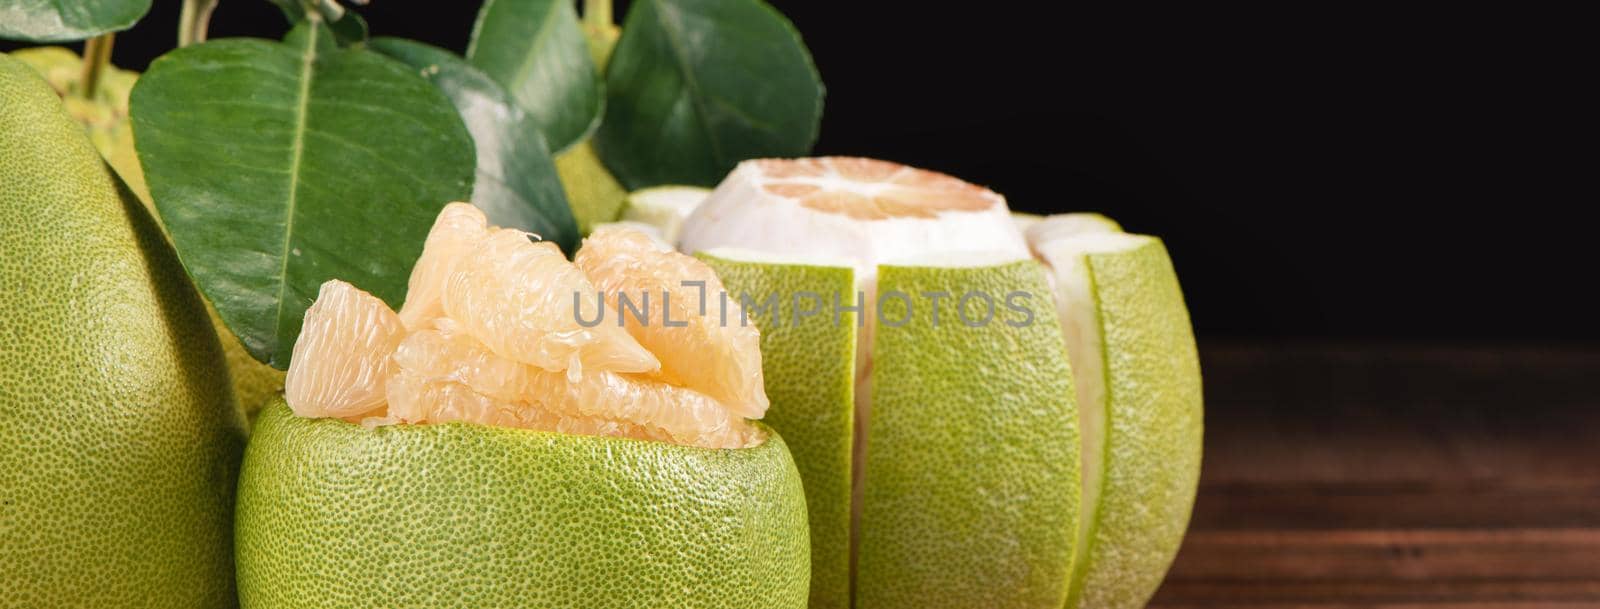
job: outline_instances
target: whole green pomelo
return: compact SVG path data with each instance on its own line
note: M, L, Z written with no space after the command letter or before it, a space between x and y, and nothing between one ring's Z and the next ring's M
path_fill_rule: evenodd
M33 47L16 51L12 56L39 72L62 99L69 114L84 126L96 148L145 205L155 212L135 150L132 127L129 117L129 95L138 77L139 73L108 66L96 95L90 100L77 95L83 60L73 51L59 47ZM208 303L207 311L222 342L237 402L251 415L284 388L284 372L256 360L243 346Z
M810 564L805 501L799 475L783 441L775 433L759 447L729 450L707 449L628 439L583 436L459 423L365 427L338 420L296 417L280 399L261 412L242 468L236 529L241 604L247 609L322 607L328 609L417 607L552 608L798 609L806 606Z
M29 68L8 55L0 60L0 287L0 457L0 607L101 607L216 608L236 605L231 527L236 475L244 442L243 416L233 400L219 342L200 301L156 223L111 172L50 86Z
M69 114L86 128L92 143L141 200L148 205L151 199L135 151L129 113L129 96L139 73L107 65L95 94L87 97L79 93L84 61L76 53L66 48L50 46L20 49L12 53L13 57L37 71L63 100Z

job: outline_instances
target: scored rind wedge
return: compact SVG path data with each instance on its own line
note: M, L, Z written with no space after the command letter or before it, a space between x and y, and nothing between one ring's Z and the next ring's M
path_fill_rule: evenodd
M280 401L261 413L241 474L236 547L243 609L392 607L529 608L537 607L735 609L805 607L810 563L804 498L799 476L781 438L772 433L759 447L728 450L694 448L659 442L575 435L455 423L367 428L337 420L298 418Z
M834 338L789 342L764 338L790 329L761 317L767 382L802 398L774 396L767 420L794 445L810 501L815 556L838 556L843 453L852 455L849 591L834 586L836 571L819 562L811 599L812 608L1011 607L1119 609L1143 605L1157 587L1180 544L1194 498L1202 435L1199 370L1188 316L1166 252L1153 238L1123 235L1117 222L1093 212L1042 217L1008 213L1003 197L947 176L866 159L752 160L740 165L685 222L680 248L711 260L731 293L859 290L865 297L855 356L853 408L833 388L844 383L831 364L852 359ZM971 328L956 316L962 290L981 286L1003 311L1016 311L1004 297L1022 294L1036 324ZM826 268L855 271L851 286L807 283L805 272ZM945 327L934 327L928 294L943 294ZM904 296L911 296L920 314L904 323L888 323L905 307ZM839 429L838 420L854 420L854 436Z
M884 266L877 286L885 304L873 347L872 420L867 436L855 599L857 607L992 608L1060 607L1065 599L1078 515L1077 437L1072 382L1056 319L1047 301L1049 288L1040 265L1030 260L993 266L961 267ZM948 307L938 314L928 301L888 298L894 294L950 293ZM986 307L977 296L958 302L966 294L989 294L997 301ZM1012 295L1026 295L1011 302L1027 312L1009 309L1001 302Z
M1066 354L1044 274L999 194L941 174L870 159L820 158L743 162L686 220L680 246L713 262L731 295L777 296L778 317L751 315L761 326L767 384L788 394L773 397L768 419L793 444L807 488L814 543L817 564L811 599L812 608L1060 607L1066 603L1076 526L1077 468L1074 399ZM968 290L982 290L998 301L1014 293L1032 294L1037 313L1021 328L998 321L975 328L961 323L952 307ZM900 295L916 298L914 319L892 325L878 314ZM924 291L953 291L944 303L943 326L935 326ZM821 337L808 341L768 340L780 332ZM855 353L853 376L837 368Z
M729 287L727 297L735 302L747 297L754 306L744 307L748 322L759 327L766 393L775 407L768 410L764 422L804 440L789 444L805 485L811 533L811 607L849 607L851 571L850 547L852 451L855 355L859 317L855 311L841 311L837 319L819 314L803 317L801 323L789 323L798 316L814 310L810 301L796 301L785 296L797 294L841 295L841 305L855 305L854 271L850 266L786 261L747 251L724 249L698 254ZM728 319L729 324L742 323L746 319Z
M1203 432L1203 405L1199 363L1189 316L1168 253L1159 238L1102 232L1033 243L1033 247L1056 274L1057 303L1065 326L1089 338L1068 344L1079 379L1085 441L1085 515L1069 607L1075 609L1116 609L1141 607L1153 595L1176 554L1188 522L1198 484Z

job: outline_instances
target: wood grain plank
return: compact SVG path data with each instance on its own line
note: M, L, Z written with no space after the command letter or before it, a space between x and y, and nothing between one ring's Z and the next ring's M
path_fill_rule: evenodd
M1151 606L1162 609L1241 607L1257 609L1316 608L1467 609L1600 608L1600 390L1600 345L1457 345L1452 344L1204 343L1202 352L1207 394L1207 443L1201 489L1185 545Z

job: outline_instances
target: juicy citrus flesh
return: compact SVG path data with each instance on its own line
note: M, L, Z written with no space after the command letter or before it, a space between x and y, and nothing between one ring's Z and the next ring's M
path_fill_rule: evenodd
M848 157L820 157L788 160L764 159L752 162L765 177L761 187L769 194L798 201L803 206L823 212L838 214L861 220L879 220L893 218L934 218L941 210L978 211L992 208L1000 201L999 196L988 190L947 175L880 160Z
M758 417L768 409L761 368L759 332L756 327L722 315L719 308L726 290L714 271L702 261L663 247L645 233L608 225L597 230L587 238L574 261L604 295L607 308L617 314L630 335L662 360L660 370L649 375L668 383L691 388L738 408L740 415ZM643 316L629 314L623 300L646 309ZM652 318L652 297L660 303Z
M397 315L378 299L342 282L330 281L309 310L288 374L286 400L300 416L342 418L372 426L460 422L588 435L623 437L713 448L742 448L760 444L766 436L746 418L761 418L769 404L762 386L758 335L753 327L722 327L697 314L697 305L679 281L701 282L720 292L721 286L712 270L692 258L660 249L648 236L624 229L606 230L578 252L587 269L566 260L552 244L533 240L528 233L489 226L481 212L467 203L452 203L440 213L412 275L407 303ZM664 290L652 296L675 307L667 316L689 325L645 324L623 325L620 311L608 307L609 289ZM736 302L730 319L740 319Z

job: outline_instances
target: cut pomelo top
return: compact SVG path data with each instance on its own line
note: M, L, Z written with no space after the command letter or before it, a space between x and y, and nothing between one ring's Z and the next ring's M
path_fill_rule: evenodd
M1013 261L1029 258L1026 242L1012 220L1004 197L987 189L944 174L879 160L847 157L793 159L760 159L741 162L685 222L679 248L690 253L716 248L739 248L812 259L846 259L854 263L864 280L870 280L879 264L914 261L930 253L989 252Z
M861 220L881 220L895 218L936 218L943 211L982 211L1004 206L1003 198L991 191L946 175L881 160L849 157L822 157L790 160L765 159L748 162L762 177L761 188L768 194L793 200L805 207L821 212L839 214Z

